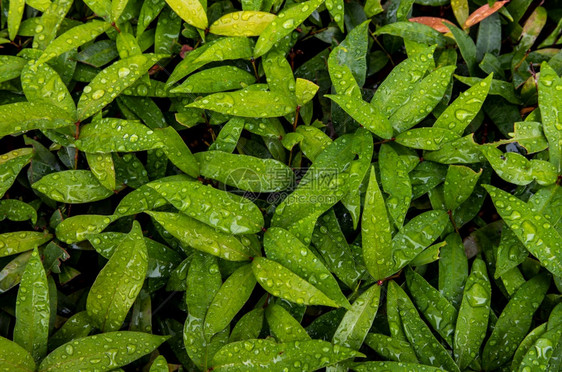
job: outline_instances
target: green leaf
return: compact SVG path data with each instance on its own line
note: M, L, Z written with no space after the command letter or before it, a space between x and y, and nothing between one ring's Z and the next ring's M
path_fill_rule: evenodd
M446 341L449 346L453 346L453 338L455 330L455 323L457 319L457 310L438 290L433 287L420 275L411 269L406 269L406 281L412 298L417 307L421 312L435 331Z
M296 102L294 97L279 92L269 91L239 90L238 91L212 94L190 104L186 106L214 111L224 114L236 116L261 117L280 117L295 111L296 107Z
M413 370L417 372L434 372L443 371L443 369L415 363L393 362L365 362L353 365L353 370L357 372L385 371L400 372L408 372Z
M79 215L70 217L65 219L58 224L56 228L56 235L58 239L68 244L82 241L87 239L91 235L97 234L104 230L108 225L114 221L117 218L113 216L87 214L89 215Z
M475 44L471 37L462 30L451 23L445 23L445 25L451 32L454 37L462 56L466 63L470 75L474 75L477 61L476 59L477 53L477 49Z
M528 333L518 346L513 358L511 366L513 370L517 370L527 352L540 337L543 334L547 331L547 323L543 323L532 330Z
M192 177L199 177L199 167L196 159L191 152L189 148L177 131L172 127L165 127L154 132L156 135L156 139L160 140L164 145L163 150L168 158L175 166L188 175Z
M395 142L407 147L425 150L438 150L446 143L460 138L461 137L451 130L433 127L434 128L427 128L415 128L399 134L395 138Z
M209 28L209 32L214 34L226 36L245 36L243 37L259 36L276 17L274 14L258 11L244 10L246 11L239 11L226 14L215 21Z
M447 129L452 131L461 136L468 126L476 116L480 110L484 101L488 94L492 82L493 74L490 74L488 77L459 95L443 112L434 123L433 127Z
M249 248L243 245L236 237L220 232L205 224L182 214L162 212L145 211L149 215L165 229L170 234L182 242L194 248L230 261L245 261L254 255Z
M120 244L105 266L98 275L88 294L86 308L93 323L104 332L110 332L120 329L126 316L140 291L147 272L147 253L139 223L134 221L132 230Z
M163 355L159 355L152 363L149 372L169 372L169 367L167 362Z
M411 98L411 91L424 76L428 69L433 68L434 64L433 53L435 50L435 46L431 46L418 53L402 62L394 68L374 93L371 104L380 110L385 117L390 117L400 107Z
M97 154L86 153L86 158L89 166L92 173L96 178L102 186L112 191L116 189L116 178L114 161L111 153L107 153Z
M51 240L53 236L47 233L32 231L20 231L18 232L11 232L0 234L0 257L8 256L14 254L31 250Z
M257 339L231 343L220 349L213 359L212 365L213 371L252 371L256 366L271 371L280 371L284 369L302 368L306 365L306 370L315 370L351 358L364 355L356 351L320 340L298 341L283 343L276 343L269 340Z
M323 292L307 281L277 262L261 257L256 257L252 262L252 268L255 276L259 284L268 292L277 297L283 298L301 305L303 304L310 305L321 305L335 307L339 307L339 305L327 296Z
M0 336L0 348L3 352L0 355L0 368L7 371L22 372L32 372L36 370L35 363L30 353L16 343Z
M205 177L217 180L238 189L254 192L272 192L284 190L289 187L293 179L293 173L290 168L277 160L269 159L261 159L246 155L230 154L220 151L206 151L197 153L196 152L195 157L199 163L201 175Z
M300 78L297 78L296 81L295 94L297 101L297 105L302 107L313 99L319 89L318 85L308 80ZM298 126L297 128L314 128L312 127L308 127Z
M257 308L243 315L233 328L229 338L229 343L251 339L258 337L262 329L263 324L264 312L263 308ZM273 329L273 326L270 325L270 328Z
M392 128L390 123L380 112L376 107L352 96L346 95L325 95L325 97L329 98L336 103L355 120L367 129L376 135L384 139L390 139L392 136Z
M460 306L463 295L463 290L465 282L468 276L468 261L463 243L460 235L453 233L444 238L447 244L441 249L439 264L439 276L438 287L440 292L457 308Z
M408 340L414 349L420 362L424 364L445 369L449 371L460 371L445 348L441 345L433 335L428 327L419 316L418 312L411 301L401 288L393 281L390 281L389 284L397 294L397 299L399 312L404 332Z
M543 129L549 144L550 163L554 164L559 173L562 171L562 146L560 142L562 138L562 124L559 113L562 111L561 103L562 99L562 82L561 78L557 76L556 72L545 62L541 63L541 72L538 84L538 94L539 106L543 125Z
M379 306L381 286L377 284L373 284L360 295L351 306L344 316L335 332L332 340L333 344L348 347L356 350L360 349L367 334L372 325Z
M0 82L8 81L16 78L20 76L22 70L26 65L26 60L22 58L8 55L0 56Z
M174 12L180 16L185 22L195 27L202 29L206 29L208 25L208 20L206 12L206 1L204 6L199 0L166 0L166 2Z
M363 272L357 265L353 257L351 250L341 229L337 218L332 208L318 220L311 241L313 245L324 260L326 267L332 272L349 288L355 288L357 282L360 278Z
M558 276L562 276L562 266L561 262L562 254L562 238L559 234L552 226L549 220L545 218L542 214L534 212L527 204L515 197L493 186L487 185L483 185L490 195L498 212L504 221L531 253L540 260L541 264L554 274Z
M76 339L88 336L93 328L91 321L86 311L81 311L76 313L66 321L58 331L49 338L49 349L52 350L57 348L66 343Z
M137 359L151 352L168 339L168 336L153 335L141 332L123 331L121 332L110 332L83 338L68 343L61 346L48 355L41 364L38 371L43 372L58 371L62 372L96 368L100 370L111 370L128 364Z
M216 150L231 153L235 150L245 125L243 118L235 117L227 122L222 128L214 142L213 142L209 148L209 150Z
M33 148L20 148L22 149L13 150L0 156L0 198L3 197L6 192L12 185L22 168L29 163L34 154Z
M431 210L423 213L415 217L406 224L392 239L392 259L394 263L393 272L396 272L406 265L435 240L443 231L448 221L447 212Z
M114 100L122 91L129 87L152 67L164 55L152 54L141 55L133 56L116 62L100 72L93 79L84 89L77 106L77 112L79 120L84 120L92 116Z
M392 127L399 133L403 132L413 127L426 117L437 105L442 100L456 66L445 66L435 70L413 87L413 92L410 92L412 98L406 102L388 118Z
M448 210L454 210L467 200L473 192L479 178L482 173L482 168L478 173L469 168L464 166L460 166L450 165L448 168L444 184L444 193L445 205Z
M513 139L526 149L528 154L539 152L548 148L549 145L543 133L542 125L540 122L527 121L523 122L514 122L514 132L509 135L513 137Z
M93 40L106 31L111 27L111 24L107 22L97 20L93 20L87 23L76 26L65 32L58 37L49 44L47 46L40 57L37 61L37 65L45 63L69 51L71 51Z
M314 223L320 215L324 213L340 200L351 188L351 181L357 171L356 166L371 160L373 151L372 138L369 133L363 130L358 130L355 134L342 136L328 146L316 157L314 162L300 182L295 191L276 208L272 221L272 226L284 227L308 245L314 229Z
M322 4L323 0L311 0L294 5L282 11L278 14L276 19L271 22L261 33L256 44L254 52L254 58L257 58L263 55L271 49L273 45L289 34L302 23Z
M68 170L49 174L32 184L33 189L37 190L51 199L59 202L68 203L86 203L105 199L114 194L113 192L102 186L90 171L82 170Z
M232 66L221 66L210 68L194 74L190 76L179 86L171 90L172 93L213 93L245 88L255 82L255 78L253 74L239 68Z
M7 263L0 272L0 294L6 292L20 283L25 267L31 256L32 252L30 251L20 254Z
M8 28L9 36L10 40L14 40L18 32L23 15L24 14L25 0L9 0L9 8L7 20L8 24Z
M32 356L35 362L39 362L47 353L47 340L49 332L49 319L50 315L49 298L49 290L45 271L37 250L34 249L23 274L18 292L16 307L16 323L14 329L14 341L28 351Z
M161 148L166 145L154 135L154 131L137 121L112 118L105 118L96 121L81 128L79 139L74 143L79 150L89 153L131 152L142 151L157 148Z
M501 366L510 360L518 345L522 341L529 330L532 322L533 315L538 308L545 295L550 283L550 276L543 274L534 277L522 285L512 297L502 312L494 328L492 333L484 347L482 354L482 365L485 370L491 370Z
M256 284L251 265L248 264L241 267L228 277L216 294L210 304L205 317L204 328L204 332L207 339L210 340L212 336L226 328L248 300Z
M517 185L527 185L535 180L541 185L549 185L556 182L558 175L555 166L545 161L535 159L529 160L522 155L514 152L503 153L492 145L486 145L481 147L482 152L496 172L502 179Z
M394 224L397 228L401 228L402 226L412 198L412 188L410 179L408 175L408 170L406 165L393 147L387 143L380 146L379 157L379 163L382 185L384 192L388 194L386 201L388 212Z
M466 282L455 331L454 340L454 356L460 368L464 369L473 361L478 354L482 343L484 339L488 325L488 317L490 313L491 295L491 286L487 274L486 264L483 260L476 258L472 266L472 270Z
M376 30L374 34L377 35L389 34L387 35L399 36L406 40L412 40L422 44L431 45L437 44L440 47L444 47L450 43L445 36L432 28L423 24L405 21L406 22L397 22L388 24Z
M306 331L294 317L286 310L282 306L275 304L267 306L265 313L270 330L272 334L278 342L283 343L298 341L306 341L311 339L311 338Z
M554 329L550 329L538 338L530 349L525 355L523 360L519 368L523 370L530 368L536 368L537 365L544 365L549 367L553 366L559 367L559 362L557 361L560 349L559 342L562 335L562 329L559 327Z
M408 363L406 362L416 363L418 362L417 358L409 342L386 336L381 334L369 333L365 339L365 343L377 353L385 359L392 360L397 362ZM419 364L417 368L421 367Z
M510 270L522 263L527 258L529 253L523 244L519 241L517 237L509 227L505 226L502 230L500 243L496 253L496 262L494 276L495 280L499 278Z
M349 303L341 291L336 281L328 270L318 259L313 252L300 242L296 237L286 230L279 228L273 227L268 230L264 236L264 246L266 254L268 258L279 263L313 285L340 306L348 307Z
M44 49L54 40L59 29L62 23L73 4L73 0L60 0L52 2L42 15L40 21L40 29L36 28L36 33L33 41L32 48Z
M477 163L485 161L486 159L480 151L481 146L475 143L473 138L473 134L470 134L457 140L454 140L443 145L441 149L436 151L433 151L424 155L424 159L444 164L454 164L459 163L466 164Z
M255 233L260 232L264 224L262 213L255 204L248 200L235 194L216 189L209 185L204 185L198 181L185 180L181 181L170 181L164 182L156 181L147 185L154 189L181 212L223 232L232 234Z
M363 252L363 257L366 266L373 278L377 280L381 280L393 274L392 249L392 245L391 226L389 221L384 199L378 185L374 169L372 167L370 174L369 182L365 200L361 224L361 232Z
M27 102L18 102L0 106L0 137L12 134L17 134L37 129L41 130L56 129L74 124L74 122L72 114L50 104Z
M494 78L491 82L488 92L489 95L498 95L506 99L509 103L519 104L522 102L516 94L512 83L495 79ZM455 74L455 78L464 84L471 86L475 86L483 82L484 79L473 77L467 77L456 75Z

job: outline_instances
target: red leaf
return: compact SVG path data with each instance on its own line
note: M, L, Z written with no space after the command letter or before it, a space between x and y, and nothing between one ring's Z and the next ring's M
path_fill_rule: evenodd
M502 1L496 1L493 6L490 7L488 4L482 6L472 13L466 20L463 26L463 29L466 29L480 22L486 18L493 14L503 7L509 0Z

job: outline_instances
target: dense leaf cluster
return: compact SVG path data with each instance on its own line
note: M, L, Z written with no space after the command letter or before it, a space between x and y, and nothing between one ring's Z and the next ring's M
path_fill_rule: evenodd
M562 2L522 0L285 0L2 0L0 27L0 270L0 370L5 371L230 371L466 371L562 371L562 107Z

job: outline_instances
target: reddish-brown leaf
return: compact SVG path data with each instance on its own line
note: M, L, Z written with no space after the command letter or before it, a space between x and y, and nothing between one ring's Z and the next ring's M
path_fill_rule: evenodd
M463 26L463 29L466 29L475 25L496 12L504 6L510 0L505 0L501 1L496 1L491 7L487 4L482 6L472 13L466 20Z
M423 17L418 17L410 18L409 21L411 22L415 22L423 24L428 26L434 29L439 32L445 33L449 32L449 30L443 23L443 22L451 24L453 23L443 18L436 17L422 16Z

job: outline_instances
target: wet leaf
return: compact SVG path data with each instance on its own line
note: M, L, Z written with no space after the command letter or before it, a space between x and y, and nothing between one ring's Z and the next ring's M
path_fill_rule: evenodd
M96 20L92 20L92 21L72 28L62 34L47 46L37 61L37 65L45 63L67 52L75 49L95 39L110 28L111 24L107 22Z
M412 302L404 292L394 281L390 281L388 286L392 286L399 296L397 297L398 303L399 315L403 325L404 333L414 349L420 362L424 364L445 369L451 371L457 371L459 370L449 354L443 346L437 342L437 340L433 335L428 327L420 317Z
M53 350L66 343L76 339L88 336L93 328L91 321L86 311L81 311L69 318L57 332L50 337L49 342L49 350Z
M33 358L30 353L16 343L0 336L0 347L3 352L0 356L0 368L11 371L20 372L30 372L36 370L36 366Z
M267 117L278 117L283 116L292 112L296 109L296 102L294 98L283 93L271 91L237 90L239 91L212 94L190 104L186 107L200 108L235 116L245 116L266 118Z
M80 120L86 119L92 116L109 104L124 90L129 87L152 67L164 55L152 54L134 56L118 61L100 72L94 78L84 89L77 106L77 113ZM111 86L108 88L108 82Z
M461 237L457 233L453 233L447 236L445 240L447 244L441 250L439 264L439 280L438 284L439 290L457 309L460 306L463 294L463 290L465 282L468 276L468 261Z
M397 22L385 25L375 31L375 35L381 35L386 34L395 36L399 36L406 40L412 40L422 44L433 45L435 44L442 48L449 43L446 38L437 31L430 27L424 24L405 21L407 22Z
M495 187L488 185L483 185L490 195L498 212L505 222L529 251L540 260L541 264L554 274L558 276L562 275L562 266L560 265L562 254L562 239L558 233L544 216L535 212L521 200Z
M278 14L276 19L271 22L260 34L254 52L254 58L257 58L263 55L271 49L273 45L292 32L296 28L318 8L322 4L322 0L308 0L310 1L303 2L285 9Z
M204 6L199 0L190 0L186 1L178 0L166 0L166 2L174 12L180 16L185 22L195 27L202 29L206 29L208 25L208 20L206 12L206 1Z
M361 229L363 253L363 258L371 276L377 280L381 280L391 275L393 270L392 253L392 238L391 234L392 230L387 213L386 205L376 179L374 168L372 168L370 173L368 189L365 198L365 203L362 216Z
M207 225L192 218L182 214L162 212L145 211L154 219L166 230L173 236L182 242L194 248L227 260L236 261L247 261L252 255L249 249L240 242L237 238L218 231Z
M196 181L184 180L186 181L162 182L155 182L148 185L154 189L181 212L189 216L227 233L237 234L246 233L255 233L261 231L264 224L262 215L259 209L250 201L237 195L213 188L209 185L206 186Z
M384 80L375 92L370 104L377 108L387 117L389 117L400 107L412 97L410 93L417 83L421 81L428 69L433 68L434 64L433 58L434 46L424 49L397 65Z
M259 36L264 30L276 17L274 14L258 11L244 10L246 11L241 11L229 13L216 20L209 28L209 32L214 34L226 36L243 36L247 37L254 36Z
M257 366L270 370L281 370L285 368L304 368L304 370L315 370L362 354L347 348L336 345L332 345L328 342L320 340L298 341L283 343L276 343L270 340L254 339L229 344L220 349L214 358L212 364L213 370L220 371L250 371Z
M541 115L543 126L543 130L548 141L549 145L550 162L554 164L559 173L562 169L562 147L560 143L562 132L560 128L562 125L559 112L562 110L560 107L561 103L562 89L561 91L562 82L561 78L557 76L556 72L544 61L541 66L541 76L538 82L538 92L539 107L541 111Z
M482 169L478 172L473 171L470 167L450 165L448 169L444 184L444 193L445 205L448 210L454 210L467 200L473 192L479 178L482 173Z
M336 281L328 270L315 255L312 251L300 242L296 237L286 230L281 228L271 227L264 236L264 247L266 255L268 258L282 265L289 270L314 286L339 306L348 307L349 303L341 291Z
M18 102L0 106L0 137L12 134L17 134L36 129L43 130L60 128L74 124L73 115L50 104L26 102Z
M444 95L456 66L444 66L432 72L414 87L414 91L411 92L412 98L398 109L389 119L390 123L395 130L399 133L403 132L413 127L426 117L437 105L440 102Z
M388 139L392 137L392 127L388 120L378 111L376 107L354 97L346 95L325 95L329 98L339 105L339 106L355 120L370 131L381 138Z
M401 228L402 226L412 198L412 188L410 179L408 175L408 171L407 166L400 157L394 148L387 144L383 144L380 148L379 155L379 162L382 186L384 191L388 196L386 200L386 205L391 218L397 228Z
M245 155L230 154L220 151L205 151L207 152L196 153L195 156L200 166L201 175L217 180L235 188L252 192L267 192L280 191L285 189L291 184L293 177L292 171L285 165L277 160L269 159L261 159Z
M118 246L108 262L100 272L97 277L89 292L86 307L89 317L98 328L105 332L110 332L120 329L125 318L141 289L147 270L147 253L139 223L135 222L131 231Z
M213 93L244 88L256 82L253 74L233 66L221 66L207 69L189 76L181 85L171 90L172 93Z
M256 283L252 270L252 266L249 264L238 268L234 273L229 276L217 292L209 306L205 317L204 328L204 332L207 339L226 328L235 316L240 310L249 298L253 290Z
M281 306L276 304L274 304L267 307L265 312L266 318L272 334L276 339L279 342L283 343L295 341L305 341L311 339L304 328L299 323L296 319L292 317L290 313Z
M449 346L453 346L453 338L455 330L455 324L457 320L457 310L438 290L433 287L420 275L411 269L406 269L406 282L413 301L435 331L446 341Z
M446 33L450 31L444 23L448 23L451 24L451 22L443 18L436 17L420 16L422 17L417 17L409 18L409 22L414 22L426 25L442 33Z
M18 57L5 55L0 57L1 66L0 69L0 81L3 82L11 80L16 78L20 76L22 69L25 67L26 63L25 59Z
M395 142L407 147L425 150L439 150L442 146L444 144L460 138L456 133L450 130L433 127L434 128L414 128L400 134L395 137Z
M75 371L81 369L92 368L92 366L101 370L109 370L123 366L151 352L169 338L166 336L152 335L147 333L127 331L109 332L97 335L87 337L67 343L61 346L48 355L43 361L39 367L38 371L44 372L55 371ZM108 355L108 350L104 345L109 347L112 353Z
M482 354L482 365L485 370L490 370L501 366L510 360L518 345L523 340L531 325L533 315L542 301L550 284L550 278L546 275L542 274L534 277L522 285L512 297L502 312L497 322L491 335L485 345Z
M396 338L386 336L381 334L369 333L365 339L365 343L377 353L386 359L404 363L406 362L417 363L418 360L409 342L396 339ZM421 367L418 364L416 368Z
M43 194L56 201L66 203L86 203L107 198L113 194L113 192L102 186L90 171L82 170L68 170L49 174L33 184L32 187Z
M466 128L477 115L487 95L490 88L493 75L491 75L478 84L476 84L464 92L460 94L458 98L450 104L434 123L433 127L447 129L452 131L459 135L463 134Z
M456 325L454 343L454 356L460 368L464 369L473 361L478 354L482 343L486 335L486 331L488 324L488 317L490 313L491 295L491 289L490 282L487 275L486 263L477 257L472 265L472 270L467 279Z
M49 292L46 275L38 251L34 249L23 274L18 292L16 307L16 322L14 330L14 341L28 351L37 363L44 358L47 353L47 340L49 332L49 319L50 315L49 298Z
M406 372L413 370L420 372L434 372L441 371L444 369L414 363L396 362L364 362L353 366L353 370L357 372L380 371Z
M543 132L542 125L540 122L525 121L527 122L518 122L514 123L514 132L509 134L513 137L513 139L526 149L528 154L539 152L548 148L548 143Z
M8 256L14 254L31 250L51 240L52 235L47 233L32 231L20 231L18 232L11 232L0 234L0 257Z

